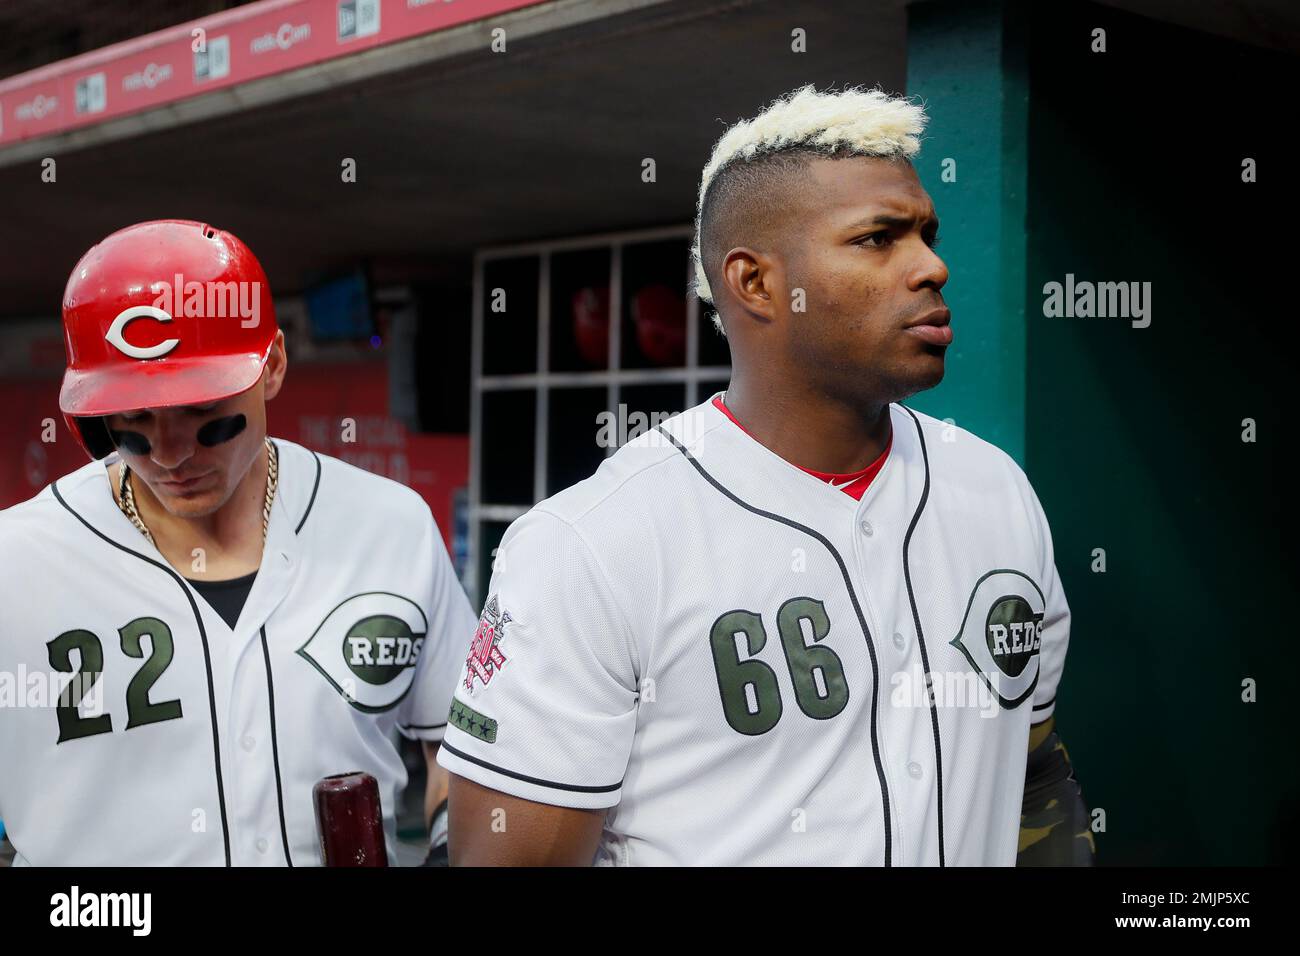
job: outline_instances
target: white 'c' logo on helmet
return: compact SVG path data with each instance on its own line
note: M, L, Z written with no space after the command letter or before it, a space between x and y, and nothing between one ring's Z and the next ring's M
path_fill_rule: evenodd
M150 317L159 322L172 322L172 317L168 312L153 306L141 305L128 308L118 314L105 336L107 341L128 357L143 359L157 358L167 354L179 344L179 338L170 338L146 348L134 346L125 341L123 334L126 327L133 320L143 317Z

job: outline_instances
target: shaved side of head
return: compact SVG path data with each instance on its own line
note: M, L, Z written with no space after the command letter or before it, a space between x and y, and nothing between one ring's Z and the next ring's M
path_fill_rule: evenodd
M799 230L791 228L809 200L807 166L811 157L834 155L808 146L777 151L746 161L734 161L715 174L704 201L704 212L699 223L698 240L701 266L709 289L721 287L720 269L727 252L739 246L790 256L798 253ZM722 329L720 316L715 311L714 322Z

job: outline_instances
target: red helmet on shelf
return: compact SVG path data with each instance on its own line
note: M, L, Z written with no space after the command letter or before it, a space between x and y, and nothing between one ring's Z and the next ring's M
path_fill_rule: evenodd
M580 355L587 364L596 368L607 368L609 359L608 351L609 337L609 286L585 287L577 291L572 298L574 340Z
M244 391L258 383L276 336L277 324L266 274L250 250L234 235L191 220L159 220L137 224L117 231L90 249L75 266L65 289L62 308L67 364L58 402L68 425L92 458L102 458L114 450L103 416L136 409L212 403Z
M642 353L656 366L667 367L683 365L686 359L686 305L683 298L664 284L651 284L638 290L631 303L631 312L635 325L638 345Z

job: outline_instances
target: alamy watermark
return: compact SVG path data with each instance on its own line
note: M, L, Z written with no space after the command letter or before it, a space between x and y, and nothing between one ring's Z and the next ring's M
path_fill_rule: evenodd
M971 671L931 671L928 675L912 671L898 671L890 677L890 705L899 708L925 707L931 704L938 708L977 708L982 718L996 717L1000 708L1000 696L981 674Z
M54 927L130 927L134 936L148 936L151 932L152 895L148 892L100 893L83 892L74 884L67 893L57 893L51 896L50 925Z
M195 318L240 318L242 328L256 328L260 322L261 283L257 281L186 281L181 273L176 273L171 284L156 282L149 289L157 295L151 306L166 313L170 317L181 316Z
M630 411L625 403L620 403L615 411L606 410L596 414L596 446L602 448L618 448L645 435L645 441L652 446L672 446L670 442L661 429L662 425L677 416L679 412L661 411L646 412L640 411ZM672 434L683 444L689 444L686 437L675 427Z
M1048 317L1085 318L1129 318L1133 328L1147 328L1151 323L1151 281L1109 282L1076 281L1073 273L1067 273L1064 283L1049 280L1043 287L1043 316Z
M15 671L0 671L0 709L24 708L78 707L84 716L96 716L104 712L104 692L100 673L82 671L72 674L54 671L28 670L21 662Z

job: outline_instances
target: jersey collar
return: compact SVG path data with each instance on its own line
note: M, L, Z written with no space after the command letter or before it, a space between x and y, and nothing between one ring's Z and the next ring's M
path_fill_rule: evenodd
M841 474L825 471L815 471L802 465L794 465L800 470L829 485L837 491L842 491L855 501L861 501L872 481L885 465L885 459L889 457L889 450L894 441L894 431L891 426L885 445L885 449L875 461L863 468ZM752 439L754 435L733 415L723 399L725 394L720 392L710 399L716 409L724 414L738 428Z
M271 514L261 568L266 569L270 555L278 554L280 562L292 564L300 551L296 531L311 510L318 482L318 460L310 451L295 443L273 438L279 450L280 479ZM107 474L107 467L117 460L115 453L102 460L96 460L56 480L52 485L76 515L115 543L135 553L167 564L156 547L138 531L117 505Z

